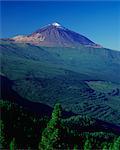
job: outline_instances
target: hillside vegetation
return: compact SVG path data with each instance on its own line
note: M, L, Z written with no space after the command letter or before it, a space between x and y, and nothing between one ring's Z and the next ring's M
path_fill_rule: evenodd
M15 103L12 103L8 101L5 101L1 100L0 103L0 108L2 112L1 120L0 121L1 129L1 133L0 137L3 150L4 149L9 149L9 148L13 150L16 149L41 149L45 150L49 149L85 149L83 150L90 149L107 149L116 150L120 148L120 132L118 129L117 131L117 126L113 128L110 124L106 124L105 122L99 123L102 121L94 119L87 116L80 116L80 115L67 118L63 118L61 105L60 104L56 104L52 113L52 117L46 116L47 115L42 116L42 114L35 113ZM111 127L108 129L103 130L102 123L104 127L105 126Z
M17 43L13 43L8 41L1 41L0 45L1 57L1 75L5 77L0 79L4 86L5 78L10 81L10 89L19 94L23 98L30 101L42 103L53 107L57 100L59 100L63 108L68 111L72 111L73 113L86 115L109 122L120 125L120 68L120 52L107 49L103 48L94 48L86 47L82 46L78 48L67 48L53 47L55 48L46 47L34 46L30 44ZM6 87L4 87L2 94L5 99L5 92ZM8 82L7 80L6 85L8 87ZM7 94L9 98L9 91Z

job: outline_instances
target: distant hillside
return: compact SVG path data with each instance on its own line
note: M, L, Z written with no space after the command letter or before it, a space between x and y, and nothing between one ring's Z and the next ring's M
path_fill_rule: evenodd
M107 49L103 48L96 48L81 46L78 48L45 47L35 46L30 44L20 43L15 43L8 41L4 41L2 40L0 44L1 56L1 73L6 77L12 81L12 89L16 91L20 96L27 100L42 103L47 105L52 106L57 102L55 101L60 101L64 109L79 114L83 114L87 115L107 121L116 124L120 124L120 100L119 102L120 96L120 52ZM101 90L100 87L103 89L105 90Z

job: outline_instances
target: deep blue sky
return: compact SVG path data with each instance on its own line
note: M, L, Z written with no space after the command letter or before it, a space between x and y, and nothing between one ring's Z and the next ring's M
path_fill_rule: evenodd
M1 16L2 26L2 32L0 36L1 37L3 38L10 37L20 34L28 34L47 24L54 22L58 22L64 26L75 31L80 33L87 37L93 41L104 46L105 47L120 50L120 2L111 2L113 1L105 2L106 1L99 2L95 1L91 2L46 2L35 1L33 2L23 1L19 2L15 1L11 1L7 2L2 2Z

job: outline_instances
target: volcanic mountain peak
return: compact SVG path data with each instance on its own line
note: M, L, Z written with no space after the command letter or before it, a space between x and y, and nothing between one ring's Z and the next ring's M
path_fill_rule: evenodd
M84 46L101 48L101 46L93 42L86 37L80 34L70 30L60 25L59 23L55 22L51 24L50 24L39 29L31 34L24 36L17 36L12 38L12 39L14 42L25 43L30 43L34 45L37 45L51 47L78 47L82 45Z

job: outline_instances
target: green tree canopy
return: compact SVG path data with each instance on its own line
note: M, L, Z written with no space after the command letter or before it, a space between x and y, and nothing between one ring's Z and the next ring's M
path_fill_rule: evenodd
M52 117L47 126L44 130L42 134L41 143L40 141L39 148L41 150L52 150L53 148L58 149L60 146L59 142L60 140L61 124L61 114L62 110L61 105L57 103L54 107L54 109L52 113Z
M0 149L4 148L5 144L5 136L4 129L4 125L2 120L0 120Z
M114 142L112 149L113 147L113 150L120 150L120 135Z
M16 144L15 139L14 137L10 143L10 150L16 150Z
M89 139L88 138L85 142L84 146L84 150L92 150L92 146L91 143Z

